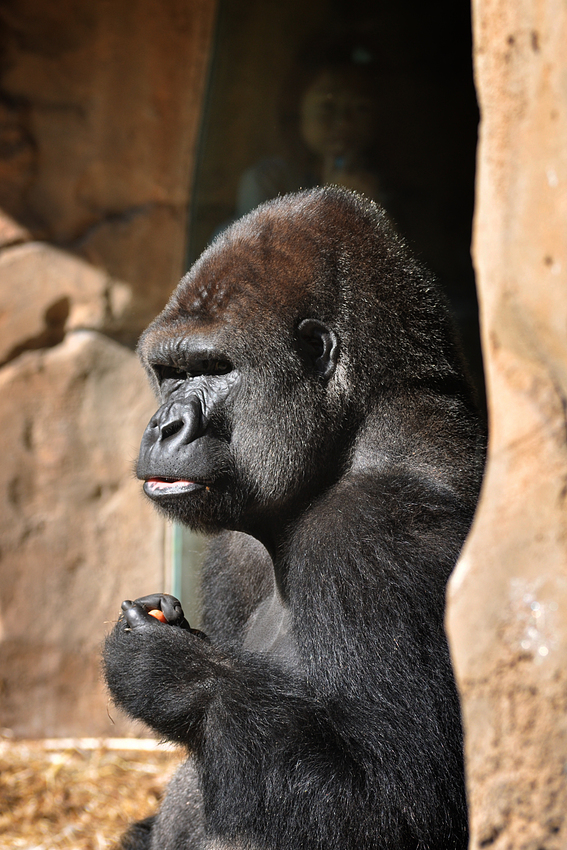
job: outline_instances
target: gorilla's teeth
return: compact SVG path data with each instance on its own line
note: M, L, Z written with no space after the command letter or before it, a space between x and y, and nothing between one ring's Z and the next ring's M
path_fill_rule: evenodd
M172 481L157 478L153 478L147 480L144 484L144 491L150 496L171 495L185 493L197 490L203 489L205 485L193 481L181 479Z

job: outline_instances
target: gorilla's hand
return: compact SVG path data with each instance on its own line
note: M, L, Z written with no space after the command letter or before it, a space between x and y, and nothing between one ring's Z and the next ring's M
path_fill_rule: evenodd
M181 604L178 599L169 594L159 593L139 598L134 601L126 600L122 603L123 618L130 629L151 628L157 623L164 622L162 618L156 618L155 615L150 615L151 611L161 611L167 624L193 631L185 617Z
M216 677L218 655L203 632L190 628L180 603L175 597L167 594L153 594L133 601L127 600L122 603L122 613L115 627L106 639L104 651L104 669L108 686L115 703L132 716L145 722L161 734L173 740L184 742L200 720L200 713L194 711L193 705L204 685L210 690ZM167 622L161 621L148 612L156 610L162 612ZM184 699L179 698L180 689L186 694ZM179 664L180 656L184 659L183 670Z
M189 623L185 617L180 601L170 594L158 593L139 598L134 601L124 600L121 605L122 613L118 622L118 627L123 626L129 630L152 629L163 624L174 626L183 629L200 638L208 641L207 636L200 630L191 628ZM160 612L164 617L156 617L154 611Z

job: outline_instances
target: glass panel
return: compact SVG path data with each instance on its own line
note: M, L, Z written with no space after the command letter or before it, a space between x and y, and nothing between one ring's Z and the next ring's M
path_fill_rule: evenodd
M472 75L470 9L467 0L440 0L433 4L402 0L309 0L220 0L217 27L194 182L188 239L188 263L193 262L217 232L259 202L280 193L323 183L336 183L360 190L383 204L423 261L436 273L446 291L464 339L465 349L482 398L483 384L474 278L470 255L476 140L478 117ZM186 563L182 575L193 570L184 552L195 550L194 537L184 538L179 563Z
M434 4L417 4L411 0L386 0L371 2L335 0L221 0L196 169L188 239L188 261L192 263L218 231L259 202L280 193L323 183L337 183L355 188L383 203L401 230L444 285L457 318L469 341L469 354L477 361L475 288L470 253L476 138L478 118L472 75L470 9L466 0L441 0Z
M200 628L200 582L201 570L206 542L205 538L176 523L168 526L166 530L169 551L166 556L171 568L169 591L182 602L185 615L192 628Z

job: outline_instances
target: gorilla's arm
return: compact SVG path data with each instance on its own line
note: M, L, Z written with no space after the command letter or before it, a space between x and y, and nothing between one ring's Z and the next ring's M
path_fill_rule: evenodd
M302 640L303 664L285 668L267 655L225 651L184 629L142 617L130 628L120 621L106 643L107 679L116 703L166 737L187 746L197 756L205 799L214 799L215 827L224 832L237 823L264 840L285 834L285 811L294 812L294 830L301 824L306 836L326 835L330 846L357 846L352 837L360 830L360 846L364 846L364 833L388 836L388 848L413 846L411 836L426 843L443 832L448 802L461 793L454 781L460 770L459 729L447 734L455 722L456 693L450 696L445 683L449 662L440 615L432 628L431 610L438 609L444 586L443 542L440 537L455 506L408 480L382 478L379 485L361 480L341 485L341 492L320 500L319 515L302 524L293 543L303 554L300 571L288 577L293 587L290 603ZM331 561L321 561L319 534L324 516L332 523L338 544ZM352 545L354 534L368 546L361 559ZM407 541L408 562L400 563L401 534ZM451 828L447 826L445 847L452 848ZM458 742L454 752L448 751L447 738ZM331 502L342 505L339 517ZM456 553L446 551L448 564ZM423 515L416 521L416 505ZM360 586L371 588L361 596ZM372 788L373 800L364 798ZM337 815L329 823L329 810Z
M217 712L221 715L253 712L261 717L270 715L270 705L281 698L293 700L299 696L295 677L252 655L231 656L194 632L160 623L136 611L137 603L130 603L127 613L129 620L122 618L106 641L104 656L107 680L115 701L130 715L144 721L162 735L193 750L200 750L204 731Z
M127 631L119 624L106 645L107 679L114 698L127 712L151 725L160 735L186 745L197 757L204 798L216 800L209 826L226 834L236 825L272 846L296 846L299 828L309 848L309 836L326 836L327 846L347 846L360 829L388 836L388 848L406 847L407 836L412 833L406 810L408 798L421 808L423 796L421 772L411 765L416 732L406 715L386 700L379 718L375 708L361 706L360 698L339 697L323 699L311 692L305 681L257 656L230 657L182 629L157 623ZM380 797L365 801L366 789L376 785L375 769L356 728L379 728L381 743ZM435 817L433 809L417 817L421 825ZM293 820L293 834L285 842L286 818ZM397 751L393 751L388 742L396 741ZM329 821L329 810L336 816Z

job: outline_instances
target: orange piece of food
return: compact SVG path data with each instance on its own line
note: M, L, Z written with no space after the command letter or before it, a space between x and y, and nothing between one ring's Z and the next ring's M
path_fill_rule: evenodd
M153 617L162 622L166 624L167 620L165 616L161 610L157 609L153 609L148 611L148 614Z

